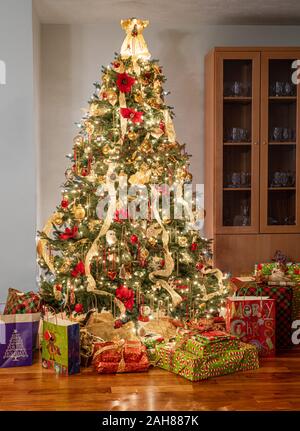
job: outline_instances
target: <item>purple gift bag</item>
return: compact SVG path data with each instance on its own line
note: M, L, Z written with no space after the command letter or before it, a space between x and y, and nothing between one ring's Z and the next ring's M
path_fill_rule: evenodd
M40 313L35 313L33 314L0 315L0 368L6 368L11 367L32 365L33 359L33 350L36 348L40 318Z

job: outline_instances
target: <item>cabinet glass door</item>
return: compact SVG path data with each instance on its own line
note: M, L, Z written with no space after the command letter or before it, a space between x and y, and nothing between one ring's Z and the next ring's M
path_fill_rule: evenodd
M221 78L220 87L217 92L219 115L221 127L217 129L217 171L218 202L219 207L217 213L219 219L217 223L219 233L254 232L258 231L258 180L259 152L258 148L259 128L259 53L245 53L233 52L220 54L218 66L221 70L218 74Z
M262 107L261 138L261 228L261 232L276 232L281 233L299 231L299 210L297 206L299 186L297 179L299 166L298 145L299 102L297 85L293 82L292 77L295 70L295 60L300 59L300 53L292 52L274 53L264 52L262 56L261 109Z

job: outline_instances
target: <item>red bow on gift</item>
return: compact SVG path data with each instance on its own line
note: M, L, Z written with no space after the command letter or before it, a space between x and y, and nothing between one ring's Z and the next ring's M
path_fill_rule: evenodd
M79 227L75 226L71 229L67 227L64 233L60 233L59 236L60 239L62 240L66 240L71 239L76 237L78 233L78 228Z
M122 301L126 308L127 309L132 310L134 303L134 291L123 285L120 285L116 290L116 297L121 301Z
M120 112L123 118L125 118L129 119L134 123L140 123L144 120L142 118L143 112L137 111L133 109L129 108L120 108Z
M85 275L85 267L83 262L81 261L79 262L78 262L72 271L71 274L73 277L77 277L79 275Z

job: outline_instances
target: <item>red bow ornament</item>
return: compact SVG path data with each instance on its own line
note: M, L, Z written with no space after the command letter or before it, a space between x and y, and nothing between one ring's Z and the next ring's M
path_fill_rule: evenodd
M143 122L142 115L143 117L143 112L134 110L135 109L129 108L120 108L120 112L123 118L129 119L130 120L134 123L139 123Z
M116 290L116 297L121 301L122 301L126 308L127 309L131 311L133 307L134 303L134 291L123 285L120 285Z
M73 277L76 277L80 275L85 275L85 267L83 262L81 261L79 262L78 262L72 271L71 274Z
M120 92L126 93L130 92L132 87L135 82L135 79L127 74L128 73L119 73L117 79L116 83L118 88Z
M78 228L79 227L75 226L71 229L67 227L64 233L60 233L59 236L60 239L63 240L73 239L77 236L78 232Z

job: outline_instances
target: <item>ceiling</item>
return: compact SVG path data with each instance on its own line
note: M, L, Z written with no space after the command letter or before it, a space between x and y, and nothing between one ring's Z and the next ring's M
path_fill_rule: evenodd
M166 23L183 27L193 27L199 24L262 25L300 25L300 0L179 0L34 0L35 8L42 23L57 24L88 23L114 23L122 18L126 18L134 16L145 19L149 19L153 22Z

